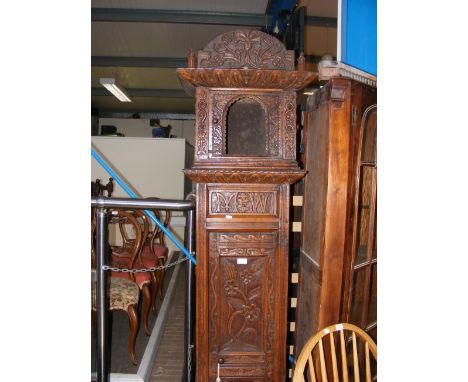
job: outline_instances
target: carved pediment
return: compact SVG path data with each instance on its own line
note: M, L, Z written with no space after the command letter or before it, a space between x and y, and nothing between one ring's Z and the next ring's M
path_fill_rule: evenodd
M252 69L294 70L294 51L288 51L280 40L263 32L255 30L238 30L225 33L217 37L213 40L202 50L198 54L198 66L199 68Z

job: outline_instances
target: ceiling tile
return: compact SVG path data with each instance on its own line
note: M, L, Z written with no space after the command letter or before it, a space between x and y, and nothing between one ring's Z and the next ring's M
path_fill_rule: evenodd
M213 39L223 33L242 28L233 26L203 25L156 23L103 22L91 22L91 50L93 56L124 56L157 57L186 57L189 48L193 47L195 51L203 48Z
M164 0L91 0L92 7L97 8L113 8L136 9L147 9L170 10L218 12L250 13L259 14L264 14L269 0L234 0L174 0L170 1Z
M138 88L161 89L182 89L181 85L175 69L173 68L146 68L112 67L93 67L91 74L91 87L100 87L99 78L108 77L115 78L119 84L126 88Z

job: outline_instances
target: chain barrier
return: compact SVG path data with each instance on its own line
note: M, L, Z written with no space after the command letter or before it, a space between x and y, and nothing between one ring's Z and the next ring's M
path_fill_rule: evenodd
M188 382L192 381L191 380L191 372L192 363L191 359L192 357L191 352L192 354L192 348L194 348L194 345L189 345L188 348Z
M106 265L103 265L102 268L105 271L110 271L128 273L136 273L153 272L169 268L188 260L189 258L185 256L172 263L159 266L150 268L133 269L114 267Z

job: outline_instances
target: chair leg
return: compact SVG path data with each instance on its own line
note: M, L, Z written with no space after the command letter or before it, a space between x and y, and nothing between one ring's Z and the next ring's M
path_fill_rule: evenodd
M163 300L164 296L163 290L163 286L165 274L165 270L164 269L160 271L159 276L159 295L161 300ZM166 261L166 259L164 258L160 261L160 265L165 265Z
M151 275L151 287L152 305L152 309L154 317L157 317L156 298L158 290L159 282L156 272L152 272Z
M150 289L148 283L147 283L145 284L144 284L142 289L144 300L143 322L143 326L146 334L148 337L151 333L148 327L148 318L151 307L151 299L152 301Z
M129 348L129 357L131 361L134 365L137 365L136 357L135 352L135 342L138 326L138 317L135 305L129 305L127 309L127 311L129 318L130 329Z

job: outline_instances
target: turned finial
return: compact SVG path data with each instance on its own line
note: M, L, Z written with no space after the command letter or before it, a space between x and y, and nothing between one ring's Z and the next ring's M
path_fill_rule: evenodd
M188 68L195 68L195 56L193 48L190 48L189 52L188 53Z
M305 71L305 58L303 52L301 52L299 57L298 59L297 66L297 70L300 71Z

